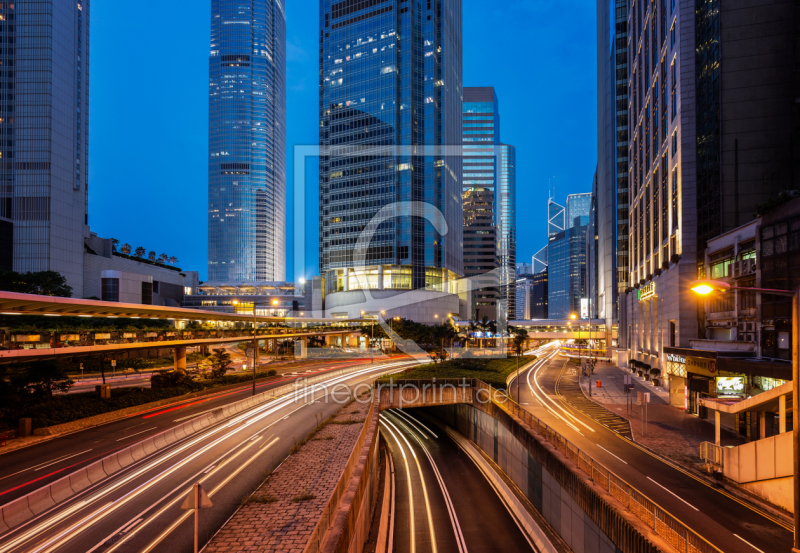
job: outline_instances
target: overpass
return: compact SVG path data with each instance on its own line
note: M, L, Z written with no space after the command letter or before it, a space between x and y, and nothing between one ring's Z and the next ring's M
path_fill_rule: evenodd
M294 317L263 317L248 313L227 313L180 308L55 297L5 292L0 292L0 315L10 316L23 315L54 317L70 317L170 321L174 327L154 330L85 330L0 331L0 364L47 359L103 354L116 354L134 351L169 348L175 350L177 368L185 365L185 348L254 340L300 340L306 343L310 337L324 337L327 343L340 336L342 347L352 346L353 336L361 334L360 325L375 322L370 319L337 319ZM186 328L186 322L200 322L214 327L197 330ZM253 331L254 325L258 329L255 337Z
M534 320L508 320L508 327L522 328L527 331L530 340L568 340L572 339L593 340L606 340L606 330L605 321L600 319L586 320L571 320L567 319L561 320L538 319ZM470 328L471 321L452 321L457 330L465 331Z

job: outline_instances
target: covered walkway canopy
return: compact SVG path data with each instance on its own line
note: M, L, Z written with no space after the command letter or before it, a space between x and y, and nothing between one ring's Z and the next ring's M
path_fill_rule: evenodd
M4 292L0 292L0 315L31 315L123 318L161 320L211 322L227 322L253 324L253 313L229 313L182 308L79 299ZM349 319L345 321L341 319L292 317L270 317L258 316L257 323L273 323L340 324L350 323L359 325L369 321L365 319Z

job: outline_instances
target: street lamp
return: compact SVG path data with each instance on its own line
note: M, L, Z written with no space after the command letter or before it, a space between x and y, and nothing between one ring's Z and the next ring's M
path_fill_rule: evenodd
M372 343L374 340L374 320L372 320L371 323L371 334L370 343L369 347L371 355L371 364L375 363L374 362L374 353L372 349ZM361 311L362 318L365 318L365 311ZM383 310L381 313L384 314Z
M258 350L257 327L257 306L266 304L253 301L253 343L254 351L252 377L252 395L256 395L256 370L258 363ZM240 301L236 300L233 300L233 305L238 305ZM277 361L277 338L275 343L276 357ZM278 300L272 300L272 305L277 305Z
M728 282L702 279L693 281L690 285L690 289L697 294L702 296L739 290L764 293L792 298L792 366L793 388L793 469L794 519L794 552L800 552L800 393L800 326L800 289L794 291L731 286Z

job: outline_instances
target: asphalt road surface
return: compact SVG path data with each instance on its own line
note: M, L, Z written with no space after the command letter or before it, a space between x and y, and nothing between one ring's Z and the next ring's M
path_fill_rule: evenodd
M492 487L471 459L447 435L441 427L414 415L412 410L388 410L381 414L380 430L388 445L393 465L395 504L392 544L395 553L438 552L443 553L514 552L535 551Z
M565 379L578 369L575 365L570 365L567 358L559 354L557 346L553 344L538 351L541 360L520 375L521 386L519 392L521 405L624 480L725 553L771 553L777 551L792 551L792 531L766 513L762 513L747 505L725 491L689 474L679 467L648 452L631 441L624 429L624 425L615 426L608 422L614 420L606 409L580 411L559 395L556 388L562 372ZM510 392L515 399L518 392L516 382L511 385Z
M155 434L160 433L193 417L233 402L248 398L252 395L252 385L248 383L235 389L190 399L176 399L174 404L140 412L118 421L67 435L0 455L0 505L7 503L88 464ZM300 378L304 378L343 368L369 365L363 360L315 362L306 365L296 373L284 375L278 379L257 384L257 393L284 385Z
M378 375L396 371L415 362L407 359L358 369L267 402L188 437L102 480L79 494L0 537L0 553L23 552L190 552L193 546L193 513L179 508L195 482L200 482L210 497L214 507L200 511L200 548L204 545L235 511L241 503L288 454L295 442L302 439L325 417L335 412L346 400L341 393L338 403L331 400L331 387L337 383L352 387L360 383L370 384ZM171 422L187 416L186 411L170 411L168 417ZM147 427L151 422L142 422L140 426Z

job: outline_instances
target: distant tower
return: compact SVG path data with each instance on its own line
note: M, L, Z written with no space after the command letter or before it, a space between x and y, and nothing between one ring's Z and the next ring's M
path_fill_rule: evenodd
M211 0L211 38L209 62L209 143L208 176L209 197L208 230L209 280L236 282L285 281L286 178L285 173L286 143L286 25L283 3L276 0Z
M564 207L554 202L551 197L548 202L548 236L549 240L553 240L555 236L564 231L566 227L565 224L565 211Z

